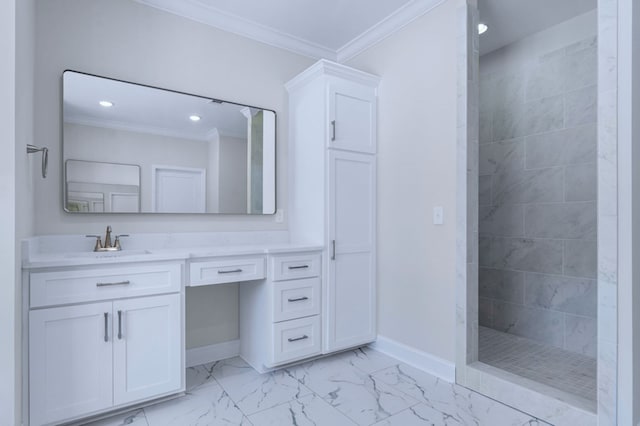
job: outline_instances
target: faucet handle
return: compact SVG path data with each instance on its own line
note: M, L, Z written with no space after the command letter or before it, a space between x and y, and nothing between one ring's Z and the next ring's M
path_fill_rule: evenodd
M103 248L103 247L100 235L85 235L85 237L90 238L96 238L96 244L93 251L96 252Z
M129 234L121 234L115 236L114 246L116 249L117 250L121 250L120 238L123 237L129 237Z

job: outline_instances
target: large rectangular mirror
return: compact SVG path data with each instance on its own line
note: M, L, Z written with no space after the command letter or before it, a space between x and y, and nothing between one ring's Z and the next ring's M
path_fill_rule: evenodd
M64 209L69 213L189 213L254 214L275 214L275 111L258 108L66 70L63 75L63 121Z

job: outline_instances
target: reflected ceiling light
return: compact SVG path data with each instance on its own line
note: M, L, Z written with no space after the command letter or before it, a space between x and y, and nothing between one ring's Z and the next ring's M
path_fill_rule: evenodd
M112 107L114 105L113 103L109 101L103 100L104 101L99 101L99 105L106 108Z
M189 116L189 119L194 122L197 122L201 120L201 117L197 115L193 115Z
M479 24L478 25L478 32L479 34L483 34L488 30L488 26L486 24L482 23L481 23Z

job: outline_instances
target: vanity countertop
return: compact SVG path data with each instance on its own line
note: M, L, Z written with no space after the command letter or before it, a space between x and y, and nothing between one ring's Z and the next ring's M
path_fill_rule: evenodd
M323 246L315 244L297 243L292 243L284 241L280 238L270 242L258 239L256 244L248 244L244 241L215 241L210 245L197 243L192 246L180 244L187 241L181 241L175 234L171 236L174 247L153 244L143 245L139 240L129 248L112 252L94 252L89 249L79 251L77 244L64 244L60 241L60 247L70 247L69 251L59 250L51 250L51 241L41 241L42 238L51 239L52 237L34 237L23 241L22 252L22 269L29 269L117 264L140 262L175 261L194 261L207 258L216 257L277 254L282 253L317 251L322 250ZM70 235L59 237L69 239Z

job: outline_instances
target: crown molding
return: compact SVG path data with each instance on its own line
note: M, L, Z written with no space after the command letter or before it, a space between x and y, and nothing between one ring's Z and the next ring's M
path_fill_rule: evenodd
M402 7L338 49L336 53L336 57L337 62L343 63L354 57L398 31L416 19L427 13L444 2L444 0L413 0Z
M311 81L321 76L333 76L345 78L373 87L377 87L380 81L380 77L340 64L324 59L323 58L310 67L285 84L285 88L288 92L292 92L306 85Z
M317 59L324 58L336 60L336 51L326 47L292 35L221 10L206 4L198 0L135 0L136 2L196 21L276 47L288 50L301 55Z
M412 0L337 50L309 41L221 10L198 0L135 0L136 2L177 15L276 47L291 51L301 55L317 59L326 59L343 63L388 37L408 24L444 2L444 0Z

